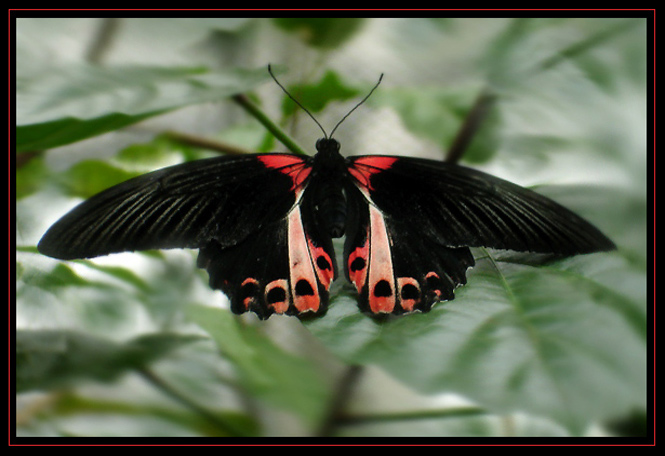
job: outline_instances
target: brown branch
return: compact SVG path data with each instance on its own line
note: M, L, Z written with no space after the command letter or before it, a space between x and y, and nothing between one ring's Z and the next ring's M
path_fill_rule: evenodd
M170 130L163 133L167 138L178 143L189 146L211 150L225 154L236 155L250 154L252 151L226 143L197 136L185 133Z
M489 89L485 88L480 92L465 119L450 147L446 154L445 161L449 163L457 163L461 158L478 131L482 123L489 113L497 97Z
M331 436L334 430L339 424L341 419L344 414L344 410L352 396L354 386L356 385L363 371L363 367L359 365L350 365L347 369L342 378L332 399L327 413L317 433L318 436Z
M103 18L99 28L97 29L92 41L86 53L85 58L86 61L93 64L101 64L105 57L115 41L121 22L121 18Z

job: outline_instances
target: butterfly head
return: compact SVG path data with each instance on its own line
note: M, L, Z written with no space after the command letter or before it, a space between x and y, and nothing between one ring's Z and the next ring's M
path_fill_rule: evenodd
M317 140L316 145L317 152L314 167L312 171L316 174L323 170L324 174L335 175L339 172L343 172L346 166L345 160L340 153L340 143L335 139L327 137L324 137Z
M316 144L316 148L317 152L321 153L332 154L339 153L340 148L340 144L337 140L328 137L324 137L317 140Z

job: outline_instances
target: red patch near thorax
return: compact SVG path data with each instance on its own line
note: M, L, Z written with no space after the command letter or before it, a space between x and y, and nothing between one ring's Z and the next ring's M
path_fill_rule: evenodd
M383 156L368 156L356 159L348 169L349 172L362 186L371 190L373 189L370 180L373 175L379 173L391 167L397 159L397 157Z
M301 158L296 156L284 154L268 154L257 157L267 168L274 169L288 176L292 179L293 183L291 190L293 190L301 186L311 172L311 167Z

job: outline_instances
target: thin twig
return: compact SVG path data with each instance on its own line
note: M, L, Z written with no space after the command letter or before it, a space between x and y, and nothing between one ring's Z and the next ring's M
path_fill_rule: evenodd
M342 426L376 423L382 423L406 421L456 418L472 416L480 416L487 415L487 411L478 407L469 406L467 407L453 407L444 409L418 410L402 412L368 414L348 415L340 416L337 423Z
M252 153L252 151L223 142L185 133L170 130L165 132L165 136L169 139L178 143L193 147L202 148L230 155L240 155Z

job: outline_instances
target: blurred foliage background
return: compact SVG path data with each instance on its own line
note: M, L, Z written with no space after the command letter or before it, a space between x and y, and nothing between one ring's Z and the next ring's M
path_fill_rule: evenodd
M544 436L641 435L646 432L647 388L647 80L646 20L638 18L157 18L26 18L16 20L16 341L16 432L18 436ZM596 224L617 243L619 250L540 264L531 256L476 249L477 264L453 301L438 304L431 313L377 323L357 311L354 296L342 279L334 284L332 305L325 318L303 323L291 317L273 317L266 322L230 314L225 296L208 288L206 273L195 268L195 251L171 251L124 254L83 261L59 262L39 255L34 247L46 229L76 203L118 182L159 167L221 153L287 150L232 98L244 93L310 153L321 130L288 100L266 73L268 62L276 66L280 80L330 130L385 73L381 87L335 133L344 154L387 154L442 158L479 95L490 92L495 102L461 161L550 196Z

